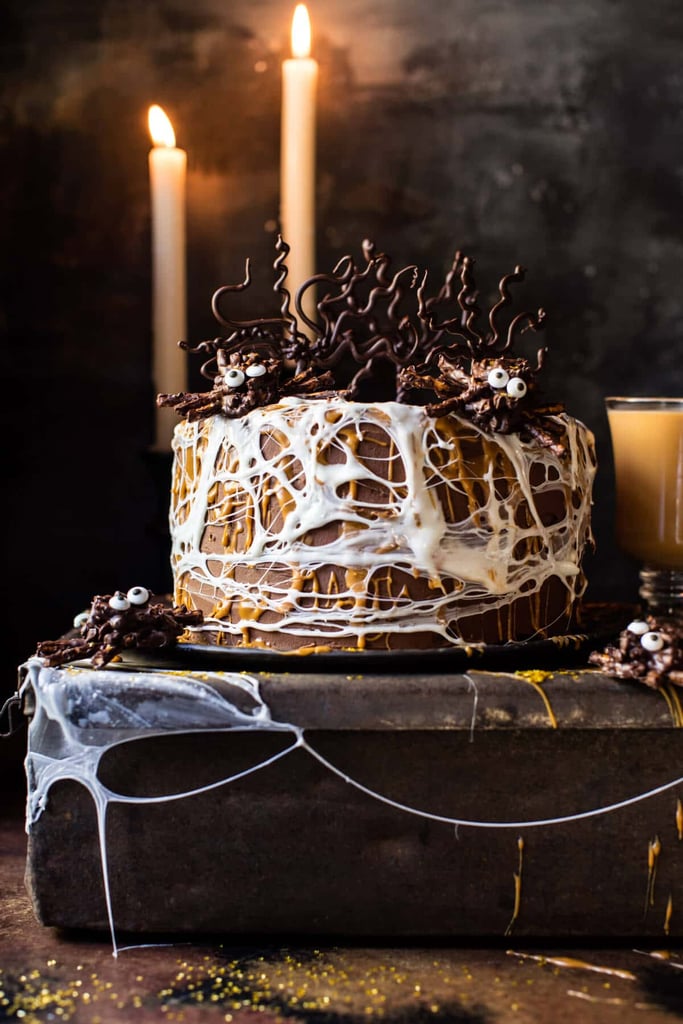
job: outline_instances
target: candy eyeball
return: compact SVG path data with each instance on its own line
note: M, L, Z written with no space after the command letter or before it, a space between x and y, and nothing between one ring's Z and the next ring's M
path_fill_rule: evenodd
M109 600L109 607L116 611L127 611L130 607L130 602L126 596L121 591L117 591Z
M73 628L80 629L88 620L91 614L87 611L82 611L75 616L73 620Z
M244 372L235 368L233 368L226 371L224 375L224 380L227 386L233 388L238 388L244 383L245 377Z
M131 605L140 606L146 604L150 597L150 593L146 588L139 586L129 589L126 596Z
M627 631L637 636L641 636L649 631L649 626L644 620L634 620L627 625Z
M487 378L489 385L496 390L504 389L508 383L509 379L509 375L503 367L495 367L489 371Z
M640 643L644 649L650 652L656 652L662 650L665 645L664 640L660 633L653 631L649 631L644 633L641 637Z
M521 398L525 396L527 392L527 386L524 380L519 377L513 377L507 382L506 391L509 397L514 398Z
M252 378L260 377L266 374L267 371L265 366L262 364L256 363L247 367L245 372L247 377Z

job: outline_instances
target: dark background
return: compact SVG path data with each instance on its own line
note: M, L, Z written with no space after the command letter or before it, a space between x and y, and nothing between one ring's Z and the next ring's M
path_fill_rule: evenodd
M147 456L153 432L153 398L150 380L150 257L146 111L152 101L164 105L189 156L189 337L195 341L217 334L208 303L216 286L241 279L246 254L255 262L255 310L271 310L271 266L278 211L280 63L287 50L293 3L271 0L6 0L2 8L0 140L0 320L4 357L6 603L1 694L14 689L14 665L32 652L38 640L57 637L95 593L142 584L161 590L168 582L163 524L169 477ZM529 268L521 309L543 305L549 312L547 389L596 432L601 468L595 496L596 555L590 566L593 599L635 596L635 568L617 551L612 536L613 488L603 397L607 394L683 394L682 351L683 8L679 0L350 0L311 0L315 55L320 63L318 174L318 265L325 270L369 236L400 265L416 261L440 278L458 246L475 257L484 300L517 261Z

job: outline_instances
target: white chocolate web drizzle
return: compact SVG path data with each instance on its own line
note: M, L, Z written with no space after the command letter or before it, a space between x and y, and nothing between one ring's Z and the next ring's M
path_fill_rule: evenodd
M203 600L207 630L249 639L249 630L257 627L260 634L288 634L302 642L364 648L367 638L396 633L432 633L445 645L463 643L459 620L506 609L515 598L537 594L553 576L564 586L568 610L586 586L579 563L590 532L591 487L595 468L591 435L582 424L565 415L554 418L565 432L567 451L563 457L515 435L487 434L456 416L432 419L423 408L391 402L383 404L289 398L235 420L217 416L194 423L181 423L176 430L171 535L176 600L194 606ZM540 610L533 628L542 636L554 625ZM556 512L550 518L545 510L549 500Z

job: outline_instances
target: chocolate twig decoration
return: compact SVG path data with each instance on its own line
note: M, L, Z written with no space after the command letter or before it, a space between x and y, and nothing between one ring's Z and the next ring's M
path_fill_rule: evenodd
M212 311L228 336L182 347L191 352L209 354L200 371L214 383L211 391L201 394L159 396L158 404L169 405L192 420L218 412L235 417L289 395L325 396L335 386L347 398L357 398L361 382L374 377L382 364L394 367L397 400L407 402L415 391L433 391L435 400L426 407L434 416L455 412L470 417L477 426L499 432L522 431L546 446L557 448L559 443L547 419L563 407L539 403L535 379L542 367L546 349L538 349L535 367L511 351L517 336L544 327L545 311L518 313L504 329L502 314L512 303L510 286L524 280L525 269L518 265L499 281L499 298L488 313L488 328L479 327L478 293L473 274L474 261L457 250L441 287L433 297L427 295L427 274L411 264L393 272L390 257L366 239L361 246L365 263L358 266L351 255L344 255L329 274L316 274L298 289L293 302L286 286L288 245L278 235L274 265L276 279L273 291L280 297L280 316L238 320L225 313L224 298L247 289L251 283L251 264L247 258L243 281L218 288L212 299ZM320 292L315 318L303 310L304 299L310 288ZM444 317L443 311L456 302L458 314Z

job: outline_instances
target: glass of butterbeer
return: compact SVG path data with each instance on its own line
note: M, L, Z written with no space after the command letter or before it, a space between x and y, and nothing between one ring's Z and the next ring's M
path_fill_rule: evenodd
M683 398L644 398L608 397L606 403L614 457L616 480L616 535L621 548L642 563L640 574L640 594L652 614L683 617Z

